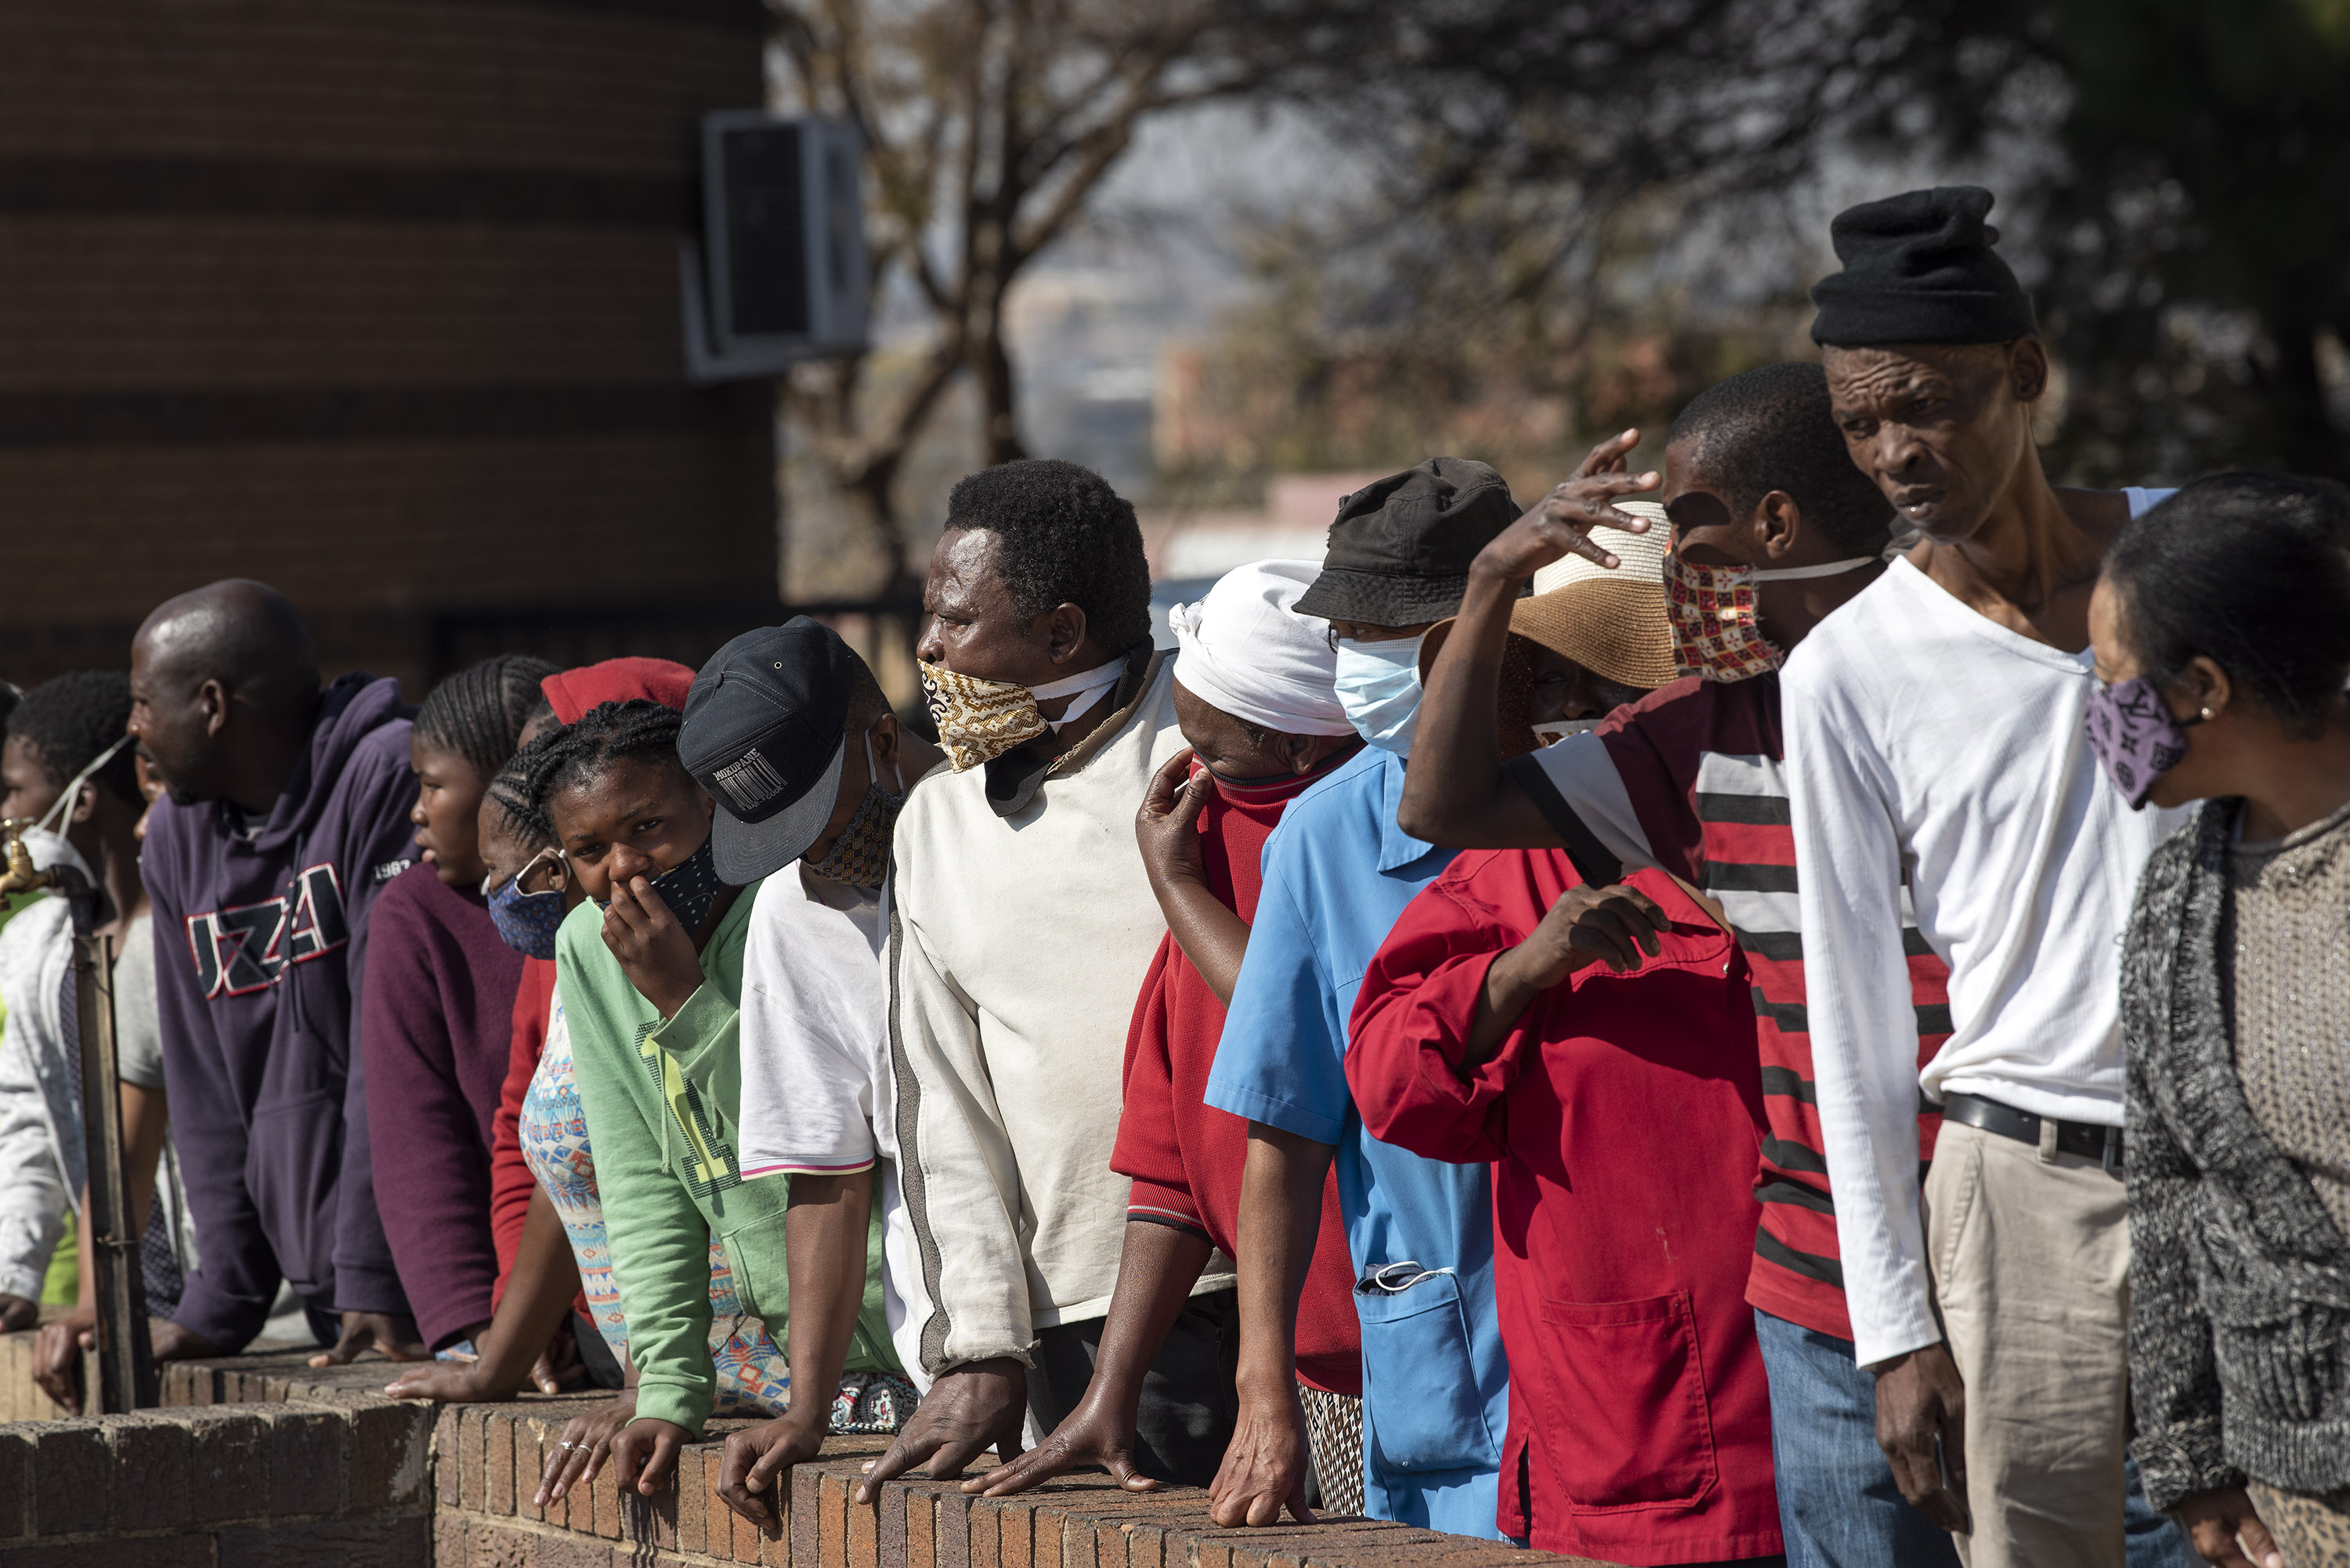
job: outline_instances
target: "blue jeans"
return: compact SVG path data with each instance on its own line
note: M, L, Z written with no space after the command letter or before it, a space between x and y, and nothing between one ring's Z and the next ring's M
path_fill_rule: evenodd
M1875 1378L1856 1366L1851 1342L1807 1329L1757 1310L1756 1325L1770 1386L1775 1478L1788 1564L1795 1568L1954 1568L1959 1561L1951 1538L1903 1500L1875 1438ZM2147 1505L2133 1460L2126 1467L2125 1532L2126 1568L2193 1568L2198 1563L2177 1524Z
M1856 1366L1851 1342L1813 1331L1758 1310L1754 1317L1769 1382L1776 1490L1789 1568L1958 1568L1959 1559L1950 1536L1903 1499L1875 1437L1875 1378Z

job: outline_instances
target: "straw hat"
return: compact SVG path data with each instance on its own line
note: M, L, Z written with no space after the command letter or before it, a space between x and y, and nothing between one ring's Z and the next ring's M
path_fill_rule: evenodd
M1651 502L1618 500L1617 509L1648 519L1653 525L1643 535L1605 528L1594 535L1620 563L1609 569L1574 554L1538 570L1533 581L1534 594L1513 606L1510 632L1567 658L1611 681L1646 691L1667 685L1677 678L1672 631L1666 606L1663 570L1671 531L1662 506ZM1432 629L1423 643L1421 671L1424 679L1451 625L1449 621Z
M1573 660L1610 681L1648 691L1670 683L1678 675L1664 587L1664 567L1671 530L1663 507L1648 501L1617 501L1617 509L1650 520L1651 529L1638 535L1612 529L1595 530L1595 536L1620 563L1612 570L1572 554L1535 573L1533 596L1513 607L1511 630Z

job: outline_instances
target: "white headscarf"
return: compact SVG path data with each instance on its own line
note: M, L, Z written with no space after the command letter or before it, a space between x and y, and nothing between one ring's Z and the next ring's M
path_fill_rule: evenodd
M1169 616L1180 647L1174 680L1195 697L1241 720L1280 732L1308 735L1341 735L1354 732L1334 690L1336 657L1328 639L1328 622L1294 609L1295 603L1320 573L1319 562L1268 559L1229 571L1197 604L1176 606Z

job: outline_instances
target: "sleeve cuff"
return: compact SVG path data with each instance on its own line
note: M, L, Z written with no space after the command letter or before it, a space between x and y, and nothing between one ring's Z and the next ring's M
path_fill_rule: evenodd
M189 1280L181 1304L171 1321L213 1345L219 1354L228 1355L242 1353L267 1321L267 1303L249 1303L224 1297L205 1288L200 1275Z
M683 1056L717 1035L737 1015L738 1008L717 988L706 982L698 987L674 1016L653 1032L656 1042L673 1055Z
M2142 1488L2149 1506L2158 1512L2168 1511L2185 1498L2199 1491L2245 1485L2246 1472L2226 1461L2217 1422L2185 1425L2152 1433L2142 1433L2130 1446L2130 1454L2137 1462Z
M1211 1080L1204 1101L1211 1106L1298 1136L1335 1147L1342 1140L1344 1121L1253 1090L1233 1085L1219 1085Z
M659 1419L681 1428L698 1438L709 1417L714 1399L713 1390L707 1386L663 1381L643 1380L638 1386L635 1419Z
M342 1312L362 1312L408 1315L411 1312L395 1267L386 1264L338 1262L336 1266L335 1294L336 1310Z

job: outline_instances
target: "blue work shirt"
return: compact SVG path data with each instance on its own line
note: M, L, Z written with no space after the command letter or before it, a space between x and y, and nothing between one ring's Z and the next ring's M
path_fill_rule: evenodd
M1493 1288L1490 1199L1486 1168L1432 1161L1375 1140L1365 1132L1344 1075L1347 1020L1366 969L1408 903L1448 866L1454 854L1408 836L1396 824L1406 769L1403 757L1369 746L1292 803L1263 850L1263 887L1205 1096L1208 1105L1334 1147L1339 1202L1358 1282L1384 1269L1400 1291L1353 1296L1362 1324L1367 1511L1373 1517L1496 1540L1500 1447L1507 1427L1507 1369Z

